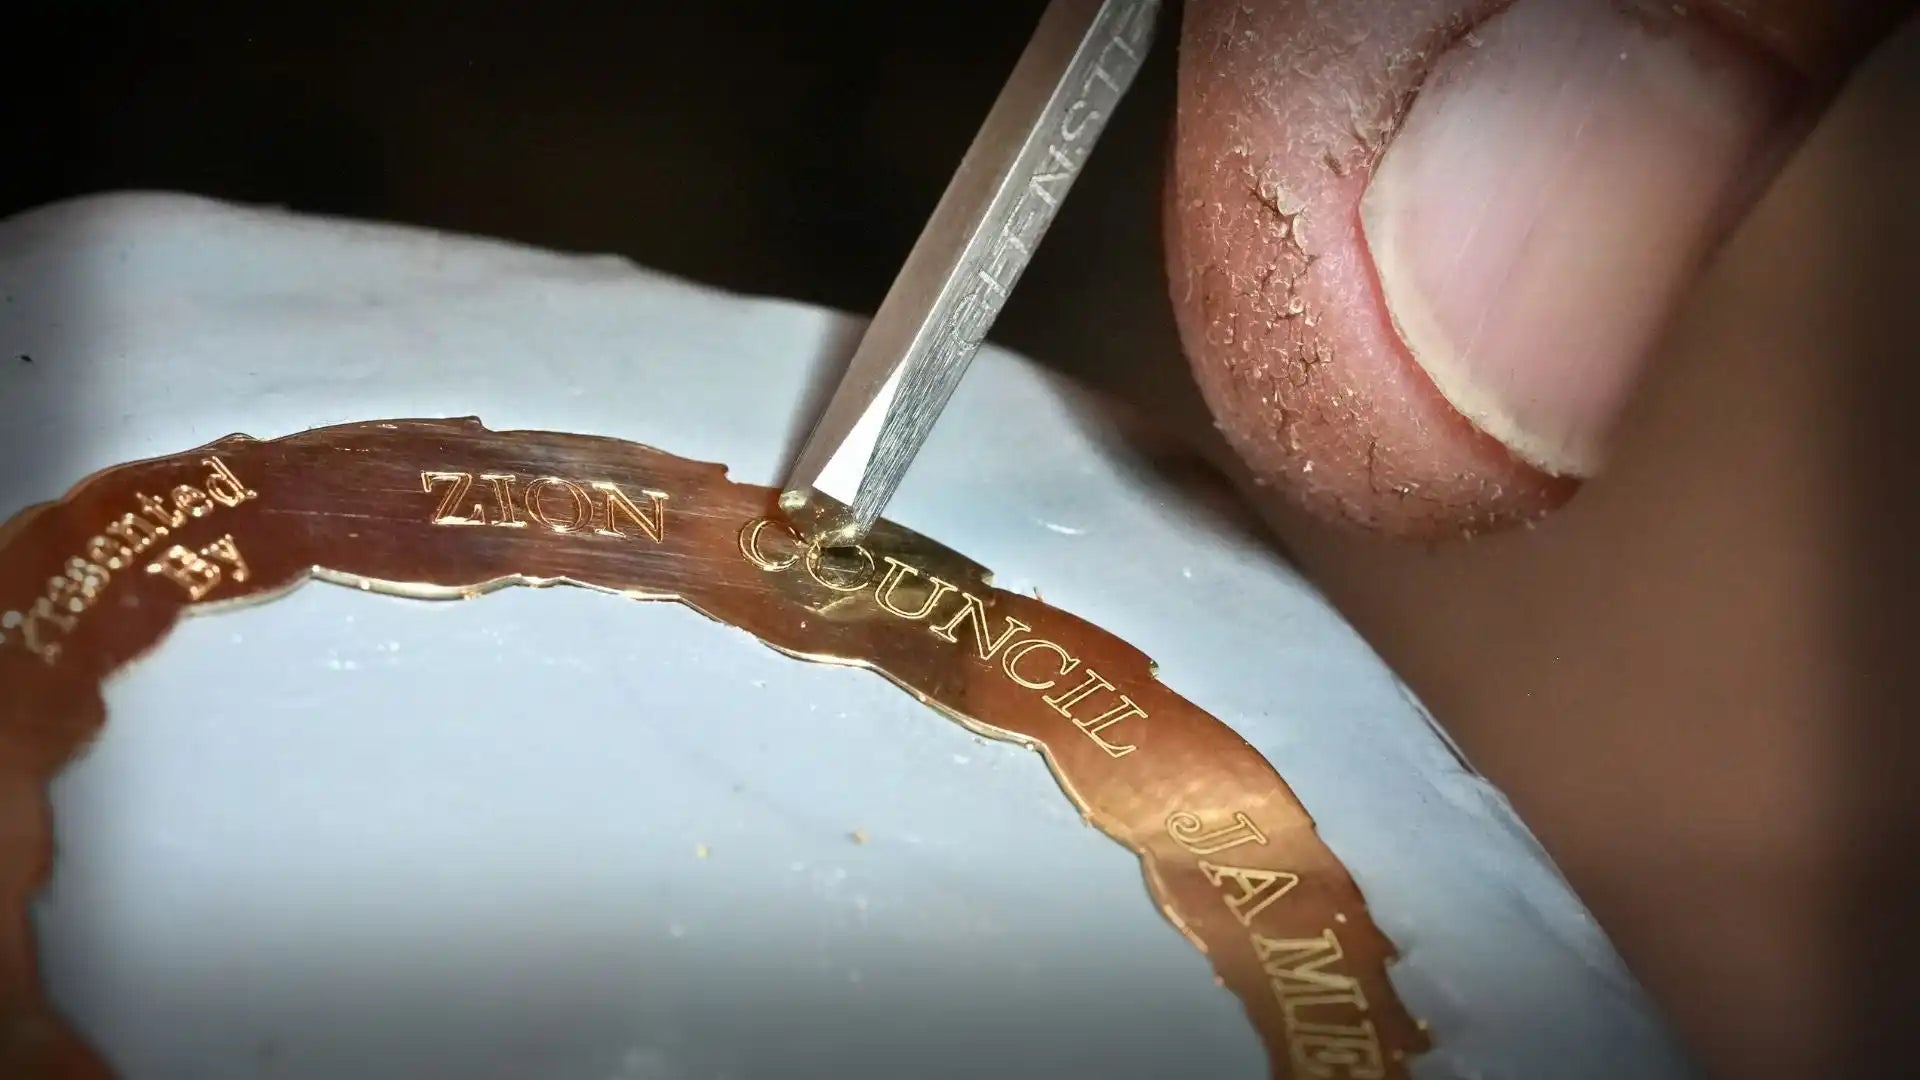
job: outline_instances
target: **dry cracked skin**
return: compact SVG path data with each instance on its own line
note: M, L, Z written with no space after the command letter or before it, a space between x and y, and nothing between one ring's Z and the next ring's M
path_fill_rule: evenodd
M1184 348L1219 427L1260 483L1323 517L1416 538L1471 534L1530 521L1571 497L1598 458L1606 428L1698 267L1754 201L1835 80L1906 4L1739 0L1690 5L1622 5L1615 0L1254 0L1189 0L1184 13L1175 135L1164 213L1170 290ZM1701 107L1729 133L1693 200L1665 198L1659 178L1640 182L1620 216L1656 222L1649 234L1671 238L1632 297L1612 309L1597 303L1558 331L1567 342L1606 341L1629 360L1592 379L1593 414L1567 458L1538 452L1451 384L1442 392L1446 365L1416 361L1386 293L1405 300L1400 284L1386 291L1363 217L1369 186L1435 72L1473 62L1483 36L1524 14L1555 28L1570 17L1615 22L1627 14L1656 42L1701 62L1701 86L1724 92ZM1636 122L1629 96L1622 125L1630 150L1669 150L1685 133ZM1569 346L1562 362L1582 395L1580 346ZM1561 282L1545 273L1526 285L1548 296ZM1554 393L1549 377L1528 372L1518 377ZM1618 265L1637 267L1623 242Z

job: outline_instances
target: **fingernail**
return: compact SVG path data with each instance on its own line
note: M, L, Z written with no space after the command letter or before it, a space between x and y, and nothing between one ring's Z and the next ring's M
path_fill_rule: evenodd
M1362 224L1390 316L1407 348L1454 407L1521 458L1552 474L1586 476L1598 470L1610 429L1684 290L1726 227L1753 196L1794 111L1796 88L1785 73L1744 43L1683 19L1636 14L1615 0L1519 0L1440 56L1376 168L1361 204Z

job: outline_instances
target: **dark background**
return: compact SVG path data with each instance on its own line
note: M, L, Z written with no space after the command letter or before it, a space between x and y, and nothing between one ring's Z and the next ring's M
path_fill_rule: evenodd
M25 154L0 172L0 214L79 193L132 188L179 190L318 213L398 221L573 251L619 253L650 267L735 290L795 298L860 313L874 310L1038 20L1044 0L949 3L706 1L696 3L259 5L70 4L29 16L10 29L6 131ZM1177 10L1164 18L1160 41L996 326L992 338L1034 356L1146 392L1194 417L1200 410L1179 353L1158 262L1161 163L1170 128Z

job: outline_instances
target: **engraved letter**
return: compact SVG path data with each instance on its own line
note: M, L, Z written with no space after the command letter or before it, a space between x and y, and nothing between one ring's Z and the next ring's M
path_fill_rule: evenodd
M1136 745L1118 745L1107 742L1099 733L1122 720L1134 716L1145 718L1147 713L1123 693L1120 697L1121 703L1100 716L1084 721L1075 718L1073 722L1110 756L1116 758L1123 757L1137 749Z
M625 537L615 519L616 511L625 513L654 543L662 542L664 535L664 503L669 497L665 492L649 489L641 489L650 501L652 516L648 517L612 482L592 482L593 489L607 495L606 526L596 530L597 535Z
M107 571L80 558L69 558L64 576L50 578L45 596L55 606L77 614L85 611L93 603L108 580Z
M1059 197L1045 186L1047 183L1070 182L1074 171L1074 161L1056 146L1049 146L1048 151L1059 171L1051 173L1043 172L1036 172L1029 182L1029 190L1043 201L1050 207L1058 208Z
M1113 92L1118 93L1121 88L1108 71L1101 65L1100 60L1104 60L1107 50L1119 40L1115 38L1110 40L1102 49L1094 66L1082 88L1082 95L1089 93L1095 80L1102 82Z
M1367 1008L1363 991L1355 979L1348 975L1322 970L1344 959L1343 948L1332 930L1327 928L1317 937L1298 939L1276 939L1254 934L1252 943L1277 996L1290 1005L1289 1011L1307 1005L1344 1005L1363 1010Z
M89 604L96 600L110 579L110 575L105 568L78 557L68 559L67 574L81 584L83 594Z
M954 591L954 585L937 578L931 578L932 586L924 596L917 611L908 611L894 601L893 594L902 580L908 576L919 577L920 571L890 556L886 556L882 559L890 567L875 590L876 601L883 609L899 617L910 620L924 619L948 592Z
M1111 690L1115 687L1091 668L1086 668L1084 681L1073 689L1043 700L1061 715L1072 719L1071 709L1080 702L1100 689Z
M579 531L590 523L592 515L590 498L579 485L563 478L548 476L533 481L527 488L526 505L529 516L537 523L556 533L571 533ZM572 517L564 522L557 521L548 515L543 500L544 493L553 487L563 490L573 503Z
M88 602L83 598L79 580L62 575L49 578L43 600L55 610L75 614L84 613Z
M1387 1074L1376 1032L1371 1021L1362 1021L1356 1024L1297 1023L1289 1026L1288 1037L1290 1054L1297 1076L1326 1080L1384 1080Z
M203 459L202 463L211 467L213 471L204 482L205 488L214 500L231 509L246 500L257 496L257 492L246 487L221 459L216 456Z
M445 482L450 485L431 518L433 524L455 526L487 524L484 509L478 502L471 504L472 516L468 518L455 508L465 499L471 484L472 474L463 472L423 472L421 474L423 492L432 492L434 483Z
M1049 689L1057 684L1057 679L1049 678L1044 681L1029 680L1016 670L1015 664L1028 653L1038 650L1049 650L1058 656L1060 665L1057 674L1063 676L1069 673L1081 662L1056 643L1041 638L1030 638L1009 647L1002 657L1002 669L1013 682L1028 689L1037 690Z
M141 507L141 512L154 519L159 525L169 528L177 528L186 522L186 517L168 505L164 500L141 493L136 493L136 499Z
M176 544L169 548L158 561L148 564L146 571L151 574L162 574L185 589L191 600L199 600L219 584L221 577L220 569L189 548Z
M66 569L66 576L78 584L81 595L85 602L83 606L89 606L95 601L110 579L110 575L105 568L78 557L70 557Z
M49 664L53 663L60 654L61 646L58 642L43 639L39 630L40 622L52 623L61 636L70 633L78 623L75 615L58 612L49 600L43 597L38 599L20 625L27 648Z
M231 534L227 534L210 544L200 549L199 555L227 564L233 581L244 583L249 579L249 570Z
M126 546L129 556L141 554L169 532L165 527L154 525L128 512L121 519L106 526L105 532L121 540Z
M1232 824L1207 832L1199 816L1188 811L1177 811L1168 817L1166 827L1168 834L1191 853L1202 856L1215 854L1251 841L1261 845L1267 844L1267 838L1245 813L1234 812Z
M519 519L514 498L513 485L517 477L513 474L482 474L480 479L489 482L494 490L497 507L496 517L490 524L497 527L516 528L525 528L527 523Z
M1099 111L1090 108L1086 98L1074 101L1062 118L1060 133L1065 141L1075 141L1085 130L1088 125L1099 120L1101 116ZM1076 115L1080 116L1079 123L1075 122Z
M930 627L931 632L936 636L951 643L959 642L955 632L962 621L968 622L974 634L976 651L982 661L990 661L1007 642L1030 627L1023 621L1004 615L1005 627L997 638L988 639L989 631L984 603L970 593L962 592L962 605L944 625Z
M215 509L215 504L203 490L183 484L175 487L171 493L175 506L193 518L201 518Z
M995 298L982 297L989 308L997 306L995 299L1003 301L1007 291L1001 278L1009 269L1009 263L1015 259L1017 254L1029 254L1028 245L1012 229L1014 218L1024 200L1024 193L1009 213L1007 221L1000 234L1001 243L990 248L986 263L979 272L979 279L993 291Z
M855 573L845 565L824 562L827 549L817 542L808 545L803 562L808 574L818 583L834 591L849 593L861 591L872 581L876 563L871 553L863 545L839 546L830 549L837 553L852 552L865 562L865 570L859 573L857 579L846 576Z
M104 535L98 535L89 540L85 552L87 558L110 569L119 569L129 564L132 552L125 546Z
M739 546L743 556L763 571L775 572L790 569L800 558L797 550L778 560L770 558L760 549L760 537L763 530L771 525L783 530L797 548L801 540L790 526L770 519L762 518L748 523L739 534Z
M1034 213L1028 202L1028 192L1022 191L1015 195L1015 201L1008 211L999 236L1005 243L1023 254L1030 256L1032 250L1022 234L1032 224ZM998 268L1001 264L996 263L994 267Z
M1233 866L1218 866L1201 860L1197 865L1210 884L1220 888L1223 881L1231 881L1237 888L1237 895L1222 896L1230 911L1242 926L1247 926L1258 913L1298 885L1299 876L1288 872Z

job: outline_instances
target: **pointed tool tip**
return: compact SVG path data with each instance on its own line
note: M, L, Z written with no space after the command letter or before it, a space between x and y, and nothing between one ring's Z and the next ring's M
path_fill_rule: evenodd
M862 522L844 503L813 488L790 488L780 494L778 505L793 526L809 543L825 547L851 546L864 540L872 522Z

